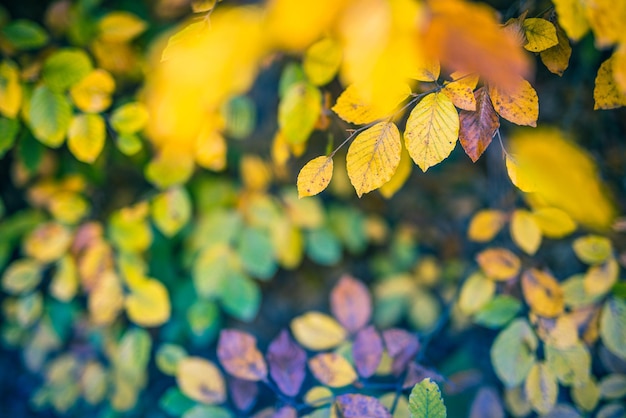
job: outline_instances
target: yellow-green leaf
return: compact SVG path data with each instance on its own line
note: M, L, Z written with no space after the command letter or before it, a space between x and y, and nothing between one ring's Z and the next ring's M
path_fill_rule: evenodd
M93 163L101 153L104 147L106 136L106 128L104 120L99 114L82 114L74 116L70 124L68 135L68 147L71 153L80 161L88 163Z
M51 90L58 92L62 92L82 79L92 71L93 65L90 58L85 51L75 48L65 48L57 51L48 57L43 65L42 72L42 76L45 83Z
M600 335L604 344L611 352L619 357L623 360L626 360L626 300L617 297L613 297L606 302L603 307L600 319Z
M360 198L363 194L378 188L390 180L397 168L400 161L402 147L399 130L393 122L380 122L359 134L349 148L346 159L346 168L351 182Z
M12 61L3 61L0 65L0 114L12 119L16 117L22 103L22 99L23 95L18 67Z
M56 262L56 270L51 280L49 291L52 296L61 301L67 302L74 298L78 290L79 281L76 263L73 257L69 253Z
M297 341L305 347L309 349L317 351L329 349L335 347L344 341L347 335L345 330L336 320L329 316L318 312L312 311L296 318L291 321L291 329Z
M496 210L491 210L482 210L476 213L471 219L468 231L468 238L473 241L478 242L489 242L495 237L505 224L506 220L506 216L502 211Z
M530 255L534 255L538 249L541 243L542 237L541 231L530 212L523 210L515 210L511 219L510 230L511 236L516 245L525 252Z
M557 45L558 43L556 28L550 21L540 18L528 18L523 21L523 28L526 36L527 42L524 46L525 49L532 52L540 52Z
M533 365L529 372L525 382L525 392L533 410L541 414L546 414L551 411L556 403L558 392L558 386L555 375L545 363L541 362Z
M33 258L43 263L47 263L55 261L61 258L67 251L72 241L72 235L69 229L59 223L53 222L47 222L39 225L29 234L25 237L23 245L24 253L28 256Z
M597 405L600 399L600 387L591 377L585 382L580 382L576 385L572 386L570 393L574 401L579 408L585 411L593 411Z
M491 348L491 360L495 371L498 376L507 387L513 387L518 385L524 381L535 362L535 353L538 343L537 338L527 321L523 319L516 319L504 330L497 336Z
M146 23L135 15L129 12L121 11L114 11L104 16L98 23L99 38L107 42L127 42L137 37L147 29Z
M281 131L289 144L298 144L306 142L313 131L322 109L322 95L318 88L310 84L304 82L300 82L290 86L281 100L279 105L278 114L278 123Z
M116 108L113 112L110 119L112 127L119 133L128 134L133 134L143 129L148 121L149 115L147 109L143 104L136 102L131 102Z
M222 375L218 368L211 362L202 358L196 357L188 357L179 361L176 373L176 380L179 387L183 394L196 401L206 404L218 404L224 402L226 398L226 389L224 380Z
M460 292L458 303L460 310L466 315L471 315L477 312L494 297L496 289L496 284L494 281L487 278L482 273L474 273L464 282Z
M579 384L588 380L591 370L591 356L587 348L584 343L577 341L573 346L566 348L558 348L551 344L547 344L544 346L546 361L547 365L561 383L568 386Z
M424 172L430 167L437 164L447 158L454 148L457 142L459 130L459 116L451 100L443 93L439 92L430 94L423 98L412 111L408 118L404 135L406 147L412 159Z
M189 195L185 189L180 187L175 187L164 192L156 196L153 201L151 206L152 212L152 217L158 229L165 235L169 237L174 235L187 224L191 216L192 206Z
M310 82L319 86L324 85L331 81L335 76L341 63L342 55L341 47L336 41L331 38L324 38L309 47L305 53L303 60L303 68L306 75Z
M333 172L333 160L331 157L323 156L319 156L309 161L300 171L298 175L297 181L298 197L300 198L315 195L326 189L332 178Z
M70 95L75 105L82 111L90 113L97 113L105 110L111 105L111 95L115 89L115 82L110 73L102 69L96 69L84 77L70 88Z
M527 80L520 79L516 87L511 90L502 89L495 86L490 86L489 92L494 108L498 114L509 121L519 125L526 125L535 127L538 118L539 110L539 103L537 93Z
M4 272L2 279L2 289L9 294L18 294L28 292L37 286L40 282L42 278L42 267L39 262L32 259L25 258L12 262Z
M591 266L585 275L584 280L584 289L586 294L597 296L605 294L609 292L613 286L618 281L619 273L619 265L615 258L611 257L602 264Z
M152 327L160 325L164 323L169 319L171 310L168 292L165 286L157 280L153 279L147 279L140 282L135 282L131 289L131 293L125 298L125 309L130 320L139 325L145 327Z
M354 382L358 377L352 365L343 357L335 353L321 353L310 359L308 364L313 374L319 381L327 386L335 388L346 386Z
M70 123L72 111L71 106L66 97L59 93L52 91L46 85L41 85L34 90L30 103L29 119L33 134L41 143L53 148L58 148L63 143Z
M576 239L572 245L574 252L580 260L587 264L600 264L607 260L612 254L613 248L610 240L605 237L597 235L588 235Z

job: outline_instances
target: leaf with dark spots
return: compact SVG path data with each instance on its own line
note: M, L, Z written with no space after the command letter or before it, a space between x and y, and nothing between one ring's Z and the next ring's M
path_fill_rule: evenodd
M361 377L368 378L374 374L382 358L383 348L382 340L379 334L373 326L369 326L360 330L357 334L352 347L352 352L355 366L358 373Z
M283 330L271 343L268 348L267 357L271 377L276 383L281 392L289 396L293 396L297 395L303 382L305 377L306 355L305 351L290 338L287 331Z
M368 417L385 418L391 418L390 412L375 398L368 396L357 394L347 394L336 397L336 403L341 417L348 418L364 418Z
M360 281L348 275L344 275L333 289L330 298L331 312L338 320L350 333L354 333L363 327L369 322L372 312L372 303L370 293L365 285Z
M484 86L474 92L476 100L476 111L461 111L459 116L460 122L459 138L462 146L468 156L475 162L477 161L489 145L496 131L500 125L498 116L492 104L487 90Z
M258 350L256 346L256 339L252 336L246 333L240 331L227 329L221 331L217 349L217 355L222 365L228 373L240 379L253 381L264 380L267 376L267 367L262 355Z
M258 391L258 386L256 382L230 377L228 380L228 386L231 400L238 410L245 412L249 411L254 405L257 399Z
M415 356L419 350L420 344L418 338L414 335L402 329L391 329L383 331L383 337L388 353L393 360L392 367L392 373L397 376L401 374L409 363Z

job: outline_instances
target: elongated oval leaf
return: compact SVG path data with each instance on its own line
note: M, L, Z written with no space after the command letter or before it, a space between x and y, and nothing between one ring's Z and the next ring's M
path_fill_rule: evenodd
M493 137L500 125L498 116L492 104L487 90L484 86L474 92L476 103L476 107L475 111L469 111L465 110L461 111L459 116L460 122L459 139L467 155L475 162L480 158L491 142Z
M68 147L70 151L79 161L90 163L94 162L104 148L106 136L106 128L104 120L99 114L84 114L75 116L71 121L68 133Z
M43 84L35 89L31 98L29 115L31 127L33 131L33 135L43 144L53 148L58 148L63 142L71 120L71 106L67 99L61 94L54 92Z
M288 143L295 144L303 143L307 141L314 128L321 111L321 93L315 86L305 83L298 83L291 86L286 92L279 105L278 116L278 120L279 126Z
M345 340L346 332L341 325L330 316L317 312L312 311L307 313L292 320L291 324L291 328L296 340L302 344L306 348L314 350L325 350L335 347Z
M269 366L270 375L282 392L289 396L293 396L297 395L305 378L306 352L290 338L287 331L283 330L269 345L267 355L267 359Z
M513 387L523 382L531 368L535 362L535 351L538 343L537 338L527 322L523 319L518 319L513 322L497 336L491 348L491 359L495 372L507 387Z
M309 161L300 171L298 175L297 181L298 197L300 198L315 195L326 189L331 180L333 173L333 161L331 157L324 156L320 156Z
M346 394L337 397L336 402L342 417L350 418L374 417L379 418L391 418L391 414L378 399L368 396L357 394Z
M253 381L264 380L267 375L267 366L262 355L258 350L256 346L256 339L250 334L232 329L226 329L221 331L218 343L217 351L217 355L223 367L232 375L240 379Z

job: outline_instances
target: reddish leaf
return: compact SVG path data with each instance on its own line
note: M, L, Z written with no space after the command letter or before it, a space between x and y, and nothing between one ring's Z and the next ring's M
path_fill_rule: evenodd
M297 411L292 407L288 406L284 406L275 412L272 416L272 418L297 418Z
M482 387L476 395L472 404L470 414L470 418L505 418L504 410L497 392L492 387Z
M232 377L228 379L228 386L231 399L238 410L245 412L249 411L254 405L257 399L258 391L258 386L256 382Z
M330 296L331 312L338 320L350 333L354 333L363 327L369 322L372 311L372 303L370 293L364 284L358 280L348 275L344 275L333 289Z
M347 394L336 397L336 402L341 416L345 418L362 418L366 417L387 418L391 418L390 412L375 398L368 396L357 394Z
M379 334L373 326L368 326L358 332L354 341L352 348L353 357L355 366L359 375L366 378L372 376L375 372L381 360L383 352L383 347L382 340Z
M271 377L276 383L281 392L289 396L293 396L297 395L304 380L305 376L306 355L305 351L290 338L287 331L283 330L271 343L268 348L267 357Z
M459 139L467 155L471 158L473 162L477 161L492 141L492 138L499 126L499 118L492 104L487 90L484 86L474 92L476 100L476 111L468 111L462 110L460 113L460 124Z
M418 352L420 346L418 338L414 335L406 331L399 329L391 329L383 331L383 337L388 353L393 360L392 367L392 373L397 376L403 372L405 368Z
M416 363L413 362L409 364L407 372L405 379L403 383L403 389L407 389L411 388L416 384L427 378L437 382L442 382L446 379L434 370L426 368Z
M80 253L95 241L100 240L103 234L103 229L101 225L95 222L89 222L80 226L75 233L74 240L72 244L71 250L74 255L78 255Z
M235 330L222 330L219 338L217 350L217 355L222 365L229 374L241 379L255 381L267 379L267 367L262 355L256 347L256 339L252 336L246 333Z

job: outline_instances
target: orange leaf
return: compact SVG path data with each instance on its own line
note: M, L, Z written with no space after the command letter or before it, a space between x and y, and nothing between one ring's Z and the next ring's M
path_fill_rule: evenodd
M541 316L548 317L555 317L562 313L564 309L564 293L557 280L549 274L536 269L530 269L523 274L521 282L525 301L531 307L532 311Z
M358 280L348 275L343 275L330 294L331 311L347 331L353 333L364 327L370 320L372 312L372 302L370 294L366 286Z
M474 112L464 110L459 113L460 123L459 139L467 155L475 162L479 159L491 142L494 135L500 125L498 116L493 107L488 93L486 87L482 87L474 92L476 103L476 109Z
M321 382L330 387L341 387L346 386L352 383L357 379L357 375L350 363L343 357L335 353L321 353L309 360L309 367L317 379Z
M217 355L222 365L228 373L240 379L255 381L267 379L267 366L262 355L258 350L256 346L256 339L252 336L246 333L240 331L227 329L221 331L217 349Z
M517 256L508 250L501 248L491 248L483 251L477 255L476 259L481 268L489 278L499 281L509 280L518 274L521 267L521 261Z

